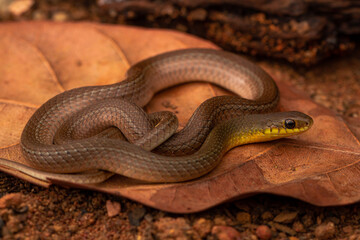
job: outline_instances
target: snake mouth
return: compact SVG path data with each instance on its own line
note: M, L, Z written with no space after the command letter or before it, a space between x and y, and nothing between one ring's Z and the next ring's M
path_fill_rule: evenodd
M239 145L257 142L263 142L270 141L283 138L288 137L294 136L302 133L310 129L311 125L308 126L298 127L291 129L284 128L280 127L275 127L252 131L252 133L248 134L242 134L244 135L238 137L234 142L240 143Z
M280 137L291 136L296 135L302 133L306 131L311 127L309 126L305 126L303 127L295 128L291 129L285 128L279 128L275 127L271 128L267 128L262 131L262 132L265 136L273 137L272 136L276 137Z

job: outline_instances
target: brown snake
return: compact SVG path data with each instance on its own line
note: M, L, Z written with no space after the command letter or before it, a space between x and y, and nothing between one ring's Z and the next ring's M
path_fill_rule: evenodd
M161 54L137 63L128 70L126 79L116 84L100 86L83 87L66 91L50 99L37 110L28 122L21 136L21 146L24 156L35 169L54 173L75 173L93 170L103 170L146 181L157 182L177 182L196 178L205 174L211 170L219 163L222 156L231 148L238 145L252 142L267 141L300 133L307 130L312 124L311 118L304 114L296 112L280 113L269 113L276 107L279 97L278 90L272 78L259 67L237 55L222 51L207 49L185 49ZM104 111L95 116L92 106L99 105L99 110L107 100L116 102L116 99L124 99L139 106L145 106L151 99L155 93L172 86L192 81L204 81L216 84L245 98L230 96L214 97L204 102L195 112L185 127L155 149L158 154L152 153L125 141L104 137L90 137L115 124L107 119L119 114L116 106L109 105L110 112ZM101 117L105 123L101 124L101 129L94 133L85 133L85 138L72 140L54 144L54 137L60 134L63 123L74 120L74 114L85 111L82 117L84 123L97 122ZM131 117L125 114L126 120L137 135L137 125ZM75 182L71 175L67 174L64 179ZM128 108L121 104L125 113ZM142 137L144 130L135 140ZM172 157L163 155L177 155Z

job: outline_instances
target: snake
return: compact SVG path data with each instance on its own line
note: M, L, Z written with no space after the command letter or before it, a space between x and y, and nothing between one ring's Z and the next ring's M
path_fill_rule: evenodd
M236 54L220 50L192 48L172 51L160 54L141 61L130 67L124 80L110 85L80 87L63 92L50 99L37 109L27 123L22 133L20 144L24 157L35 171L44 171L50 174L64 174L64 180L76 182L71 173L84 173L100 170L143 181L157 183L182 182L198 178L208 173L218 165L226 152L237 146L250 143L270 141L299 134L309 130L313 123L312 117L300 112L274 112L279 100L279 91L273 79L261 68L250 61ZM156 130L157 124L143 113L144 117L132 117L134 110L128 111L130 105L138 106L139 112L160 91L177 85L196 81L212 83L230 91L236 95L214 97L207 100L197 108L183 129L165 137L164 130ZM102 131L115 126L119 115L124 119L126 129L130 129L130 133L123 134L128 138L136 142L152 129L157 143L147 149L127 141L107 136L98 136ZM81 133L73 139L66 139L71 134L62 134L66 122L71 127L65 127L73 132L82 127ZM60 135L66 136L64 140L57 143L54 139ZM91 130L95 124L96 131ZM30 170L29 174L36 174ZM141 118L142 123L137 122Z

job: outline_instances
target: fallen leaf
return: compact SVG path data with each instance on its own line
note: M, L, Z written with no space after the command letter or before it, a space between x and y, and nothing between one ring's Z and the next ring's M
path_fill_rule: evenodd
M305 112L314 118L314 125L311 130L302 135L269 143L254 144L238 147L227 153L220 165L212 172L198 179L182 183L164 184L149 184L119 176L115 176L100 184L86 185L69 184L64 182L56 182L62 185L95 190L129 198L149 206L170 212L185 213L200 211L223 202L259 193L269 193L289 196L322 206L349 204L360 200L360 153L359 140L351 131L345 122L329 110L315 103L280 80L276 79L281 93L280 110L295 110ZM24 22L0 24L0 112L0 158L26 164L19 147L19 140L23 127L34 111L49 98L65 90L80 86L113 83L122 80L128 68L136 62L154 55L175 49L195 47L217 48L210 43L185 34L162 30L148 30L140 28L86 23L67 23ZM225 93L225 91L210 84L202 83L191 83L166 90L156 95L145 109L150 112L175 109L182 127L198 105L208 98ZM15 170L0 166L3 171L33 183L47 187L51 184L23 174Z
M298 213L299 212L280 212L274 219L275 222L284 223L292 223L295 218L297 217Z

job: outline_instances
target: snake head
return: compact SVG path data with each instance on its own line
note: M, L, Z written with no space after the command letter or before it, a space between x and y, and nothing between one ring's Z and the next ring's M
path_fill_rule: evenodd
M309 116L305 114L300 112L293 111L291 112L282 112L266 114L263 115L263 120L259 121L256 128L260 130L264 135L264 136L272 138L272 137L276 138L280 138L299 134L306 131L312 127L313 123L313 119Z
M221 132L226 132L230 133L226 150L237 146L250 143L270 141L300 134L310 129L313 123L312 117L300 112L275 112L277 113L255 114L246 115L241 118L235 118L229 121L219 125L219 128L224 127L218 131Z

